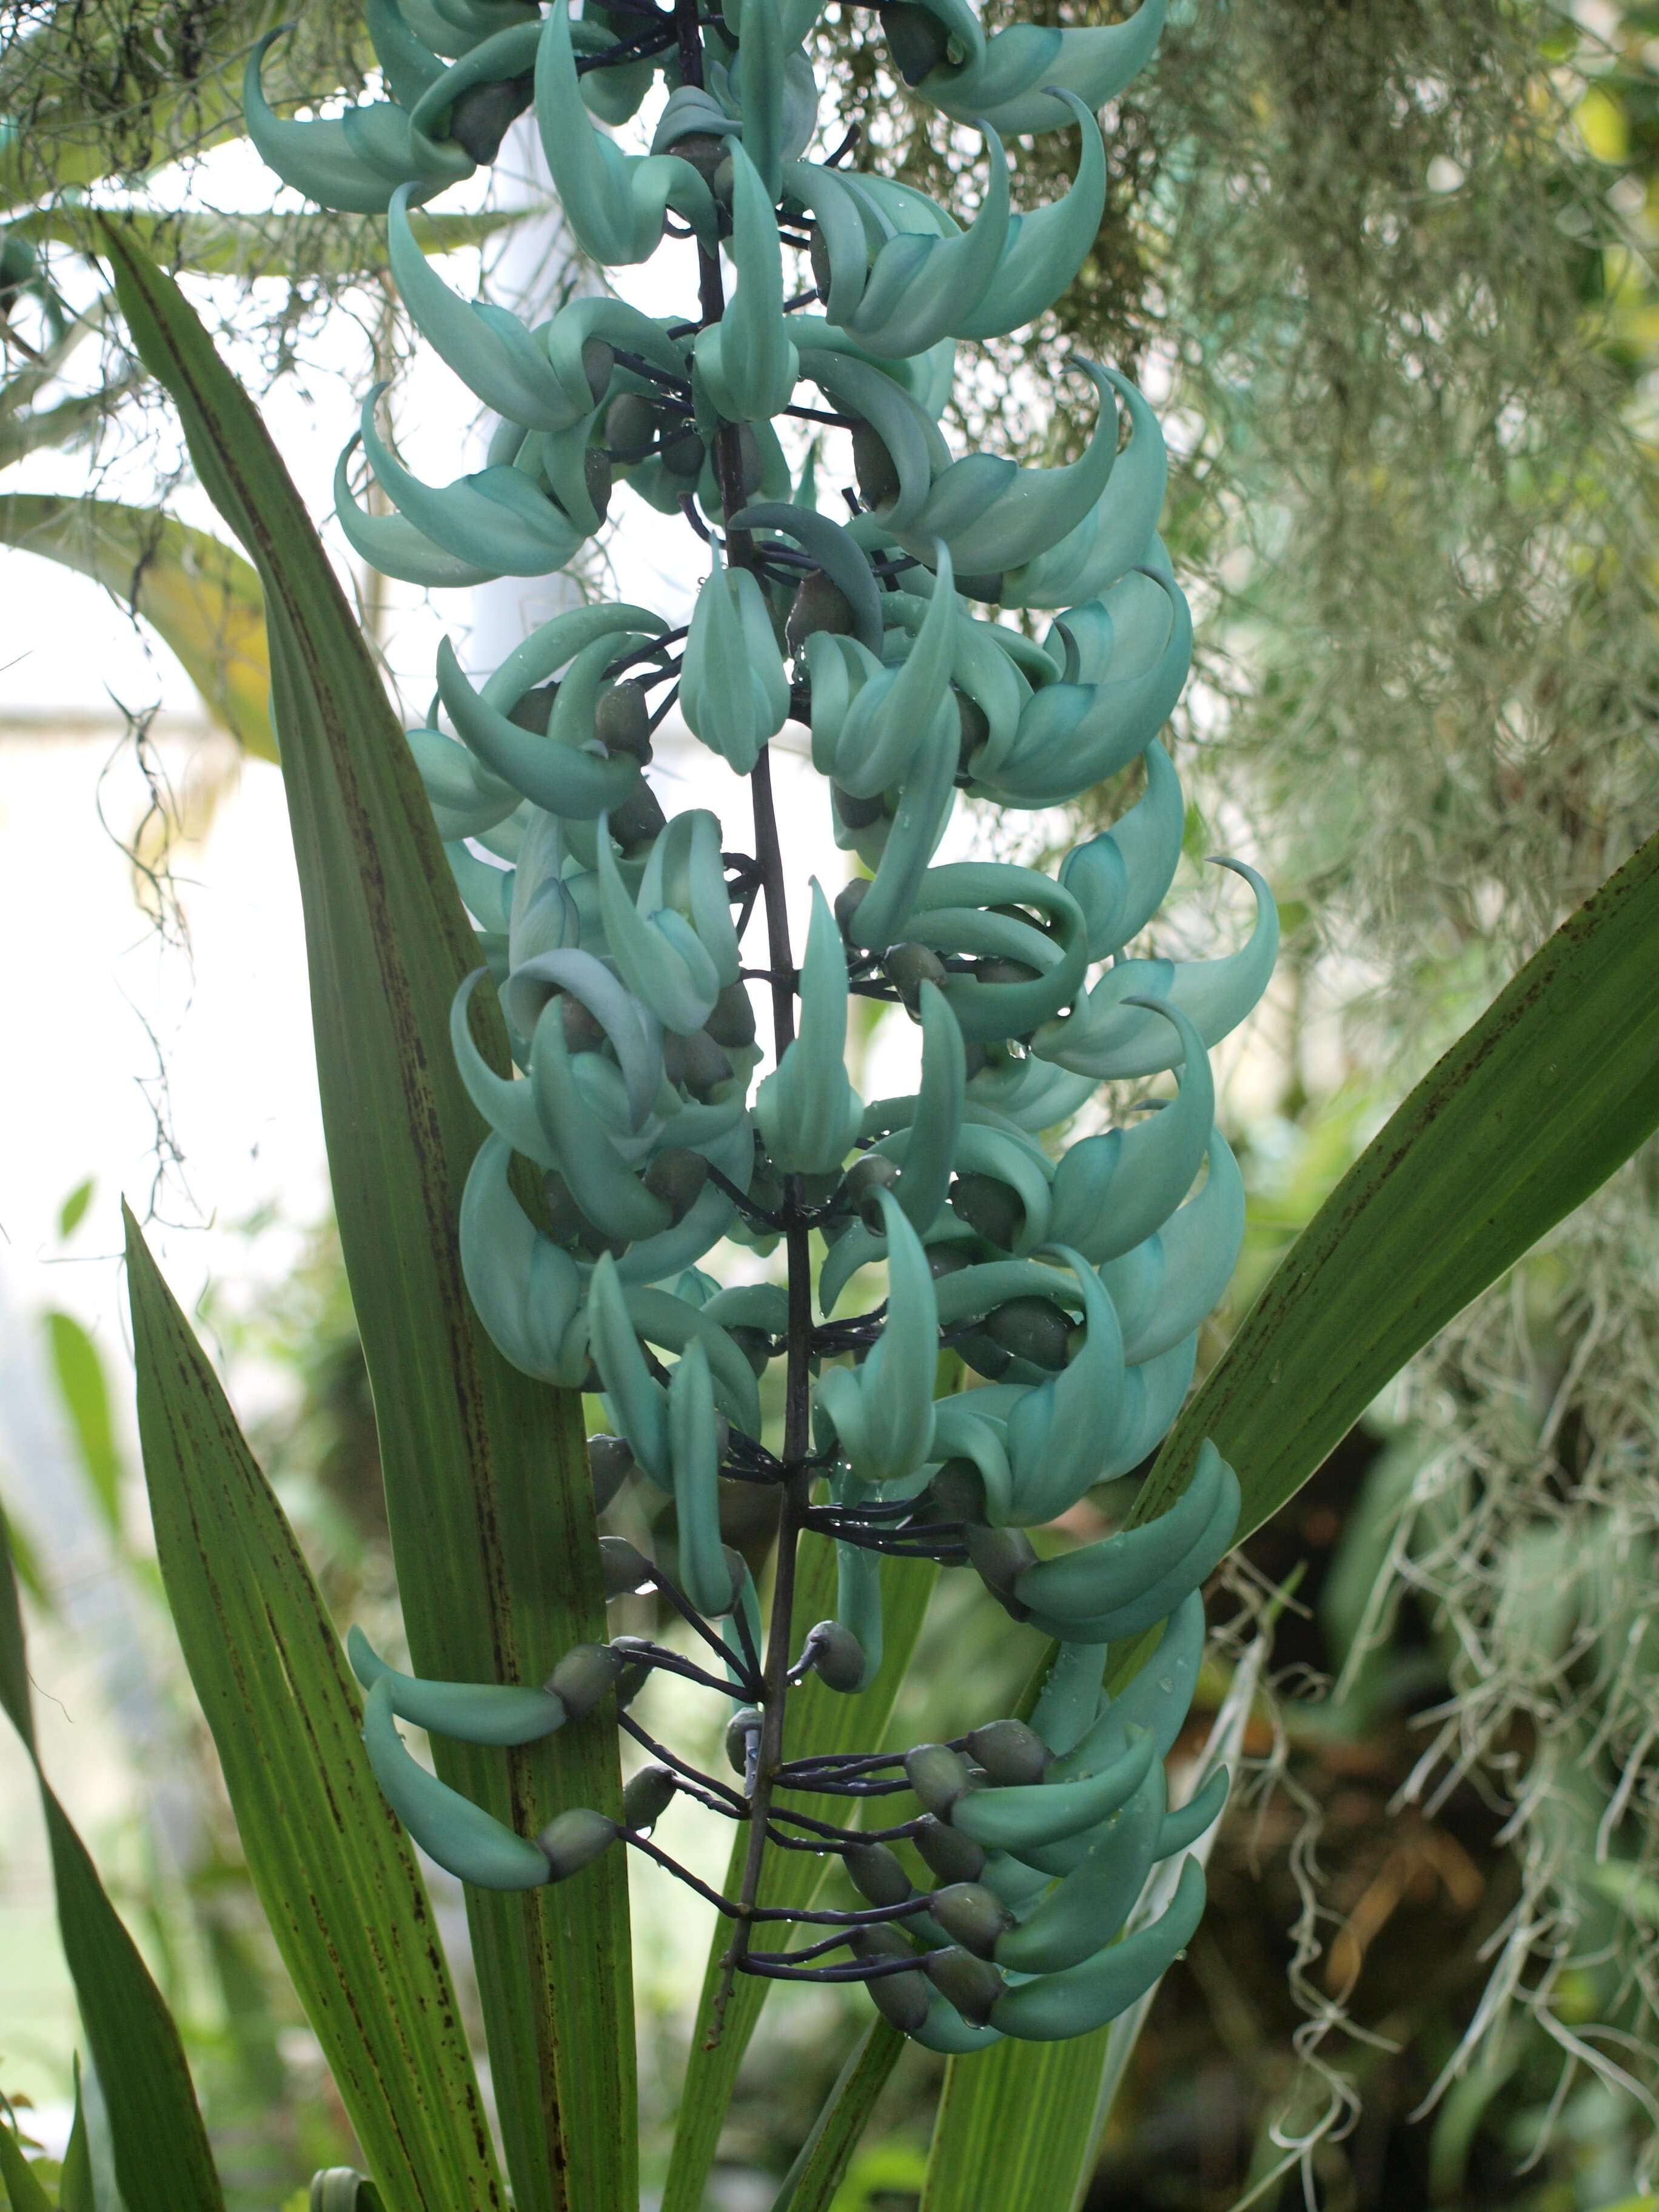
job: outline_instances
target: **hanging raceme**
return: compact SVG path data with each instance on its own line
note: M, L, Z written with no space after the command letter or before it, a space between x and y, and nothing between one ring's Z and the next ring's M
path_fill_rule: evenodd
M683 1790L750 1830L739 1894L699 1890L733 1920L732 1972L862 1982L888 2019L935 2051L1085 2033L1138 2000L1194 1932L1204 1881L1189 1863L1162 1918L1119 1940L1152 1867L1188 1849L1220 1811L1225 1778L1172 1811L1162 1764L1186 1716L1204 1645L1201 1585L1231 1542L1240 1486L1208 1445L1188 1492L1158 1521L1045 1560L1025 1534L1145 1460L1173 1421L1243 1233L1243 1187L1215 1115L1207 1054L1261 997L1277 947L1273 899L1249 868L1256 921L1239 951L1207 964L1128 955L1173 879L1184 819L1179 781L1158 737L1188 672L1191 620L1157 529L1166 459L1151 409L1116 371L1078 359L1098 412L1082 456L1049 471L950 450L939 427L958 344L1028 322L1071 283L1099 222L1103 171L1097 112L1152 52L1163 0L1109 29L984 31L962 0L883 8L893 61L925 100L983 136L988 185L973 222L827 154L806 40L817 0L607 2L586 17L487 0L374 0L368 16L390 98L332 122L278 121L248 64L248 125L273 168L325 205L387 211L392 274L416 325L497 419L486 467L444 485L416 476L380 435L369 393L356 440L392 511L371 514L339 471L340 516L353 545L386 573L432 586L555 571L603 526L617 482L707 542L709 569L684 633L644 606L587 605L544 624L477 687L445 644L431 721L409 737L479 939L481 966L456 1000L453 1043L488 1134L468 1182L459 1232L471 1296L504 1356L552 1386L602 1391L617 1434L591 1442L597 1510L634 1478L672 1494L679 1537L673 1574L616 1536L602 1541L610 1594L654 1588L695 1633L700 1660L636 1637L573 1649L543 1686L424 1681L391 1668L353 1632L374 1771L413 1836L465 1881L509 1888L565 1880L620 1840L684 1875L653 1832ZM972 1566L1009 1612L1059 1640L1030 1722L994 1717L955 1743L785 1760L783 1707L806 1674L850 1693L880 1662L882 1553ZM687 312L656 320L611 298L576 299L538 328L453 294L412 245L406 210L494 157L509 121L532 106L573 234L601 264L682 257ZM398 1719L484 1747L526 1743L614 1698L619 1718L653 1668L678 1674L730 1705L731 1782L654 1745L616 1821L570 1806L536 1838L515 1834L427 1773L402 1746ZM1061 805L1139 760L1145 794L1051 874L1000 863L934 863L959 791L1017 810ZM799 968L789 942L767 746L788 720L807 729L837 842L865 871L831 902L817 888ZM703 809L666 817L649 780L653 732L677 700L692 733L751 783L754 851ZM921 1033L917 1091L866 1103L844 1065L849 994L901 1003ZM865 1909L796 1911L756 1903L769 1846L839 1854ZM769 1632L747 1567L720 1535L722 1479L776 1492L780 1546ZM1077 180L1049 209L1010 214L1004 135L1077 132ZM1159 1111L1064 1147L1060 1135L1105 1079L1177 1073ZM790 1650L796 1549L808 1530L837 1546L838 1611ZM701 1263L726 1238L784 1249L787 1282L726 1288ZM471 1043L466 1006L486 976L501 997L519 1075L501 1079ZM628 155L597 125L630 118L659 72L668 93L648 154ZM1115 1698L1102 1691L1106 1645L1160 1629L1153 1657ZM757 1370L786 1363L781 1448L763 1440ZM864 1267L885 1268L885 1301L848 1319L831 1314ZM793 473L774 423L799 414L829 426ZM533 1223L511 1186L515 1154L543 1176L544 1219ZM770 988L774 1064L763 1074L749 977ZM940 1347L957 1352L980 1386L935 1400ZM792 1809L802 1793L845 1801L842 1825ZM766 1948L769 1922L817 1931L795 1948ZM998 610L1050 610L1040 643ZM745 967L741 941L764 918L765 961ZM846 514L816 506L841 465Z

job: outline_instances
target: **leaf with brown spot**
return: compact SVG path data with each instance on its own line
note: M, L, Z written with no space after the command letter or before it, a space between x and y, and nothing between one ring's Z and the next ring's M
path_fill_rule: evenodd
M456 1074L447 1034L452 997L477 956L411 757L341 587L257 410L225 367L189 304L119 223L105 219L102 233L134 344L179 408L198 477L258 570L264 598L275 717L304 908L319 1083L335 1206L374 1395L400 1595L414 1668L433 1678L538 1683L571 1644L605 1634L597 1538L578 1396L538 1386L501 1359L473 1314L462 1282L456 1233L462 1187L484 1131ZM615 1851L568 1882L526 1893L468 1892L466 1900L504 2148L518 2212L637 2212L635 2065L625 1855ZM438 1741L434 1754L443 1778L508 1824L531 1832L566 1806L620 1809L614 1716L603 1707L582 1723L511 1753ZM483 1048L506 1064L499 1018Z

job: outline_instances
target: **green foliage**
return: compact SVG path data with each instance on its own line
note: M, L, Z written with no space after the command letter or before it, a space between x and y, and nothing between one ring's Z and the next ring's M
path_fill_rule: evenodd
M60 1933L109 2117L117 2179L129 2212L222 2212L223 2199L177 2027L130 1934L111 1905L87 1850L39 1765L22 1626L4 1519L0 1519L0 1701L34 1765L50 1844ZM85 2147L78 2125L59 2186L64 2212L93 2212L89 2182L82 2178Z
M158 1553L174 1626L213 1736L255 1885L360 2142L373 2163L387 2212L501 2203L483 2106L423 1884L401 1832L386 1814L362 1744L360 1700L305 1564L210 1369L128 1214L127 1260L138 1377L140 1430Z
M466 965L463 924L416 777L355 623L264 428L175 288L112 225L108 243L135 341L180 404L199 474L261 568L272 647L274 696L313 957L313 1006L336 1206L375 1395L401 1598L416 1665L458 1680L538 1679L599 1614L597 1548L574 1400L551 1407L498 1358L465 1303L453 1242L461 1170L473 1143L470 1109L446 1048L450 1001ZM581 1913L546 1889L525 1898L473 1893L468 1903L509 2171L526 2210L560 2203L567 2166L579 2161L596 2209L631 2192L633 2059L624 1885L614 1858L587 1876ZM440 1741L440 1765L506 1811L573 1794L601 1806L618 1802L614 1750L592 1722L500 1761Z

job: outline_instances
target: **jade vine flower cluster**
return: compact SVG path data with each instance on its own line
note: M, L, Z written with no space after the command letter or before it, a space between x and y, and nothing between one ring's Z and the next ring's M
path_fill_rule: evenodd
M635 1475L672 1495L678 1543L672 1577L619 1537L601 1539L609 1589L658 1589L708 1650L705 1665L640 1638L576 1648L542 1687L428 1682L391 1669L354 1633L375 1770L414 1836L466 1881L514 1887L566 1878L620 1838L672 1866L651 1832L681 1790L750 1825L750 1876L734 1900L733 1971L862 1981L897 2026L942 2051L1087 2032L1135 2001L1191 1935L1204 1882L1189 1860L1164 1917L1119 1940L1153 1863L1190 1847L1219 1811L1225 1778L1172 1811L1163 1765L1187 1711L1204 1643L1200 1586L1231 1541L1238 1481L1207 1444L1190 1488L1159 1520L1045 1559L1025 1534L1145 1460L1173 1420L1243 1234L1242 1182L1215 1119L1208 1053L1261 996L1277 946L1272 898L1249 867L1256 920L1240 951L1198 964L1129 951L1165 897L1181 852L1184 802L1160 734L1188 672L1191 622L1158 531L1166 453L1146 400L1113 369L1073 362L1095 411L1084 451L1054 469L951 450L940 427L959 346L1024 325L1066 289L1096 240L1105 191L1099 112L1152 52L1164 0L1109 28L984 30L964 0L902 0L879 11L893 63L915 92L981 141L984 186L971 224L820 144L811 0L694 2L564 0L368 0L387 98L331 121L277 119L248 68L249 127L273 168L326 206L386 213L392 275L419 331L496 419L485 467L443 484L415 475L380 434L371 392L356 441L392 511L360 505L343 457L337 511L350 543L385 574L438 588L558 570L603 526L617 484L704 542L708 568L684 632L643 605L585 604L537 629L480 684L444 645L431 717L410 736L483 963L457 999L453 1047L489 1132L469 1180L459 1233L471 1297L502 1354L550 1386L602 1390L617 1433L591 1444L598 1506ZM1033 1711L907 1754L782 1759L782 1707L808 1671L850 1694L880 1665L884 1553L965 1565L1060 1649ZM573 1807L534 1838L514 1834L435 1781L402 1747L398 1717L482 1745L527 1742L613 1697L619 1714L653 1667L687 1674L730 1701L733 1787L666 1752L629 1783L621 1822ZM453 293L418 249L408 210L495 157L508 123L530 108L575 240L601 268L680 256L690 313L656 319L605 295L576 297L539 327ZM817 889L799 969L789 944L767 746L791 720L806 727L838 843L862 868L831 905ZM962 792L1012 811L1059 807L1139 763L1135 801L1050 873L934 856ZM752 783L753 854L701 808L667 816L650 779L653 732L675 702L694 736ZM921 1036L915 1092L866 1101L845 1067L849 993L901 1002ZM786 1914L755 1902L767 1840L838 1854L866 1906ZM781 1534L769 1637L744 1561L720 1541L721 1480L774 1486ZM1012 213L1005 134L1075 132L1076 180L1053 206ZM837 1545L836 1613L789 1650L794 1548L804 1529ZM1061 1143L1103 1083L1178 1071L1174 1097L1139 1119ZM787 1280L723 1287L702 1263L726 1239L785 1252ZM488 978L503 1007L517 1073L496 1074L472 1043L467 1002ZM891 1826L836 1826L790 1809L796 1793L902 1800ZM1162 1627L1153 1657L1115 1698L1101 1689L1107 1645ZM666 90L647 154L626 154L602 127L632 117L660 74ZM763 1442L759 1376L787 1361L781 1447ZM809 1921L829 1933L786 1953L754 1948L767 1919ZM770 987L775 1060L763 1075L748 978ZM869 1268L884 1271L885 1300L833 1317ZM538 1220L512 1187L515 1155L544 1178Z

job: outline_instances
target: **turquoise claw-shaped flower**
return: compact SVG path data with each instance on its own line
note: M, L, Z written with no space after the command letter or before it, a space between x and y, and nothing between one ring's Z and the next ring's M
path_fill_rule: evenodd
M1043 1024L1032 1039L1032 1050L1041 1057L1104 1081L1155 1073L1176 1065L1180 1048L1161 1016L1128 1000L1165 1000L1189 1016L1206 1048L1213 1046L1241 1023L1259 1000L1272 975L1279 942L1278 911L1267 886L1258 872L1243 863L1217 858L1214 863L1245 878L1255 896L1256 917L1249 939L1234 952L1212 961L1179 963L1165 959L1131 959L1115 964L1070 1013Z
M688 726L701 741L722 756L740 775L750 773L763 745L782 726L789 709L789 684L765 597L758 580L748 569L725 568L716 550L712 571L700 589L686 642L681 673L680 706Z
M848 986L842 943L827 902L815 881L806 948L800 975L800 1024L799 1033L757 1092L755 1115L772 1161L785 1173L827 1174L838 1170L860 1132L863 1104L847 1076L844 1065Z
M476 164L461 146L417 132L402 106L378 101L333 118L307 121L277 118L265 100L260 76L264 54L289 27L280 27L258 39L249 54L243 79L243 108L250 137L261 157L282 180L324 207L347 213L385 213L396 190L406 184L421 200L472 175Z
M608 836L601 836L598 848L600 912L611 957L628 988L671 1032L687 1036L703 1028L722 990L738 980L739 958L720 859L718 820L705 810L694 810L677 816L656 838L635 896L625 886Z
M733 166L732 199L732 232L726 246L737 270L738 287L719 320L697 333L693 351L696 374L709 403L724 421L742 422L769 420L788 405L799 373L799 356L784 319L781 253L773 204L743 143L733 140L730 157Z
M1040 133L1060 126L1048 96L1050 88L1069 90L1095 111L1116 96L1144 67L1155 50L1167 13L1167 0L1144 0L1135 15L1121 24L1068 30L1018 23L988 38L979 58L941 62L914 86L922 98L957 121L966 123L982 116L1006 133Z
M1109 487L1093 508L1062 538L1003 577L1001 603L1010 608L1059 608L1102 597L1133 568L1158 568L1173 583L1166 557L1160 557L1156 532L1168 477L1167 447L1154 416L1138 389L1115 370L1103 371L1123 401L1130 419L1131 437L1115 463Z
M574 1341L582 1304L582 1284L576 1261L531 1222L509 1185L514 1146L501 1134L487 1136L468 1174L460 1211L459 1249L469 1298L495 1347L511 1364L539 1381L566 1389L580 1389L587 1364L585 1348Z
M1012 332L1035 319L1069 289L1097 241L1105 201L1106 163L1102 132L1089 106L1072 92L1054 87L1052 96L1068 108L1080 131L1079 168L1068 191L1048 207L1012 216L998 268L977 301L951 325L951 335L963 339L984 339Z
M629 156L594 130L582 100L572 40L568 0L556 0L542 30L535 62L535 112L540 138L562 213L581 249L605 267L635 264L650 257L662 239L670 210L679 214L711 248L717 235L714 204L702 178L685 161L673 155Z
M510 719L511 696L501 705L491 701L489 683L478 692L465 678L447 638L440 645L437 670L441 697L461 739L493 773L549 813L571 820L591 821L626 801L640 784L640 763L629 753L610 756L588 748L593 744L593 710L606 667L639 633L628 629L605 629L592 636L597 622L586 624L587 640L576 653L556 697L547 735L541 738ZM625 608L580 609L581 615L611 619L645 612ZM570 659L568 645L556 638L548 649ZM565 635L581 637L583 629L574 626Z
M1127 1128L1115 1128L1081 1139L1066 1150L1054 1170L1052 1206L1075 1246L1097 1267L1140 1245L1175 1214L1207 1157L1213 1121L1214 1088L1207 1055L1192 1021L1176 1006L1147 999L1138 1003L1161 1014L1176 1030L1182 1043L1181 1078L1176 1098Z
M409 472L380 437L373 421L374 404L385 386L378 383L364 400L359 435L376 480L398 511L396 516L376 516L360 507L348 490L337 510L342 529L356 550L385 572L416 583L490 580L503 574L539 576L562 568L591 533L516 466L492 465L435 487ZM434 549L456 569L454 576L430 574L426 550ZM336 479L337 497L344 481L343 460Z
M416 240L406 215L413 187L402 185L392 196L388 211L388 254L392 275L416 327L475 395L504 416L529 428L562 432L592 414L604 396L606 381L596 392L580 356L562 372L547 350L514 313L488 302L464 301L442 281Z
M1116 954L1144 928L1164 901L1179 862L1185 818L1184 801L1178 777L1163 745L1154 739L1143 752L1147 782L1143 796L1109 830L1074 848L1061 863L1058 879L1078 902L1087 922L1089 959L1102 960Z
M906 549L927 562L935 539L943 539L961 575L994 576L1018 568L1062 540L1093 509L1105 490L1116 459L1118 419L1110 373L1079 356L1076 364L1096 386L1102 402L1089 445L1077 461L1056 469L1024 469L1004 457L976 453L952 463L934 480L914 519L900 526L895 510L878 503L875 511Z
M891 1193L878 1193L888 1254L889 1288L887 1318L882 1334L860 1368L830 1368L819 1379L815 1404L833 1429L854 1476L865 1484L899 1481L915 1473L933 1457L934 1413L933 1387L937 1359L939 1320L932 1276L924 1249Z

